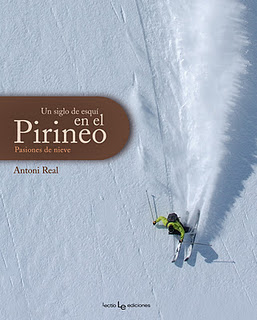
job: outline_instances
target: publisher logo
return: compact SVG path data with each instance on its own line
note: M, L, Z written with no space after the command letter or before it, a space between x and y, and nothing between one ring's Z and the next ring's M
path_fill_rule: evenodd
M139 308L143 309L146 308L150 308L151 306L150 304L132 303L128 304L122 303L119 301L116 303L112 303L108 304L106 303L102 303L102 306L105 308L109 309L113 309L117 308L124 311L130 308Z

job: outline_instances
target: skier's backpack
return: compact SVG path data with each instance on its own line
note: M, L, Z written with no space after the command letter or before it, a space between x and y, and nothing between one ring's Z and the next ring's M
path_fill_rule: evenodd
M175 213L170 213L167 218L168 222L175 222L179 220L177 214Z

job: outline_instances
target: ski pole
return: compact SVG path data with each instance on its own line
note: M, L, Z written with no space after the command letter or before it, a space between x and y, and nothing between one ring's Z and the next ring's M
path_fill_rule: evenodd
M154 222L154 218L152 208L150 203L149 194L148 196L148 192L146 189L146 193L149 206L151 214L153 220Z
M157 209L155 198L155 197L156 196L152 195L154 207L155 214L156 216L156 220L158 218Z
M209 244L208 244L196 242L194 244L196 245L209 246L211 247L213 245Z
M193 243L196 245L209 246L211 247L212 245L211 244L207 244L198 242ZM184 243L189 244L191 243L186 241L186 242Z

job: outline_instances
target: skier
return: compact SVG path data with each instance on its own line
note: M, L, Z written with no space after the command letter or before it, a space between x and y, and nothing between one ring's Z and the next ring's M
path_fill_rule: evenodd
M175 213L170 213L167 218L160 216L156 219L158 220L153 221L153 225L154 225L160 221L162 221L163 225L167 227L169 231L169 234L176 234L180 235L180 239L179 242L182 243L184 238L185 233L189 232L190 230L190 228L186 226L183 226L178 217L176 213L174 212Z

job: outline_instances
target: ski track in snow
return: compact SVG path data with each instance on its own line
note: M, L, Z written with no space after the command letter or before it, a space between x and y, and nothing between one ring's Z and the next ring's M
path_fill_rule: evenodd
M170 184L170 177L166 156L166 152L165 154L163 143L164 145L164 140L163 133L164 131L160 117L160 108L158 100L158 96L155 83L154 80L154 75L152 63L147 42L147 38L145 29L143 21L138 2L138 0L134 0L136 5L139 18L142 29L145 46L146 53L150 70L151 71L152 79L152 83L154 95L155 104L156 104L158 118L158 122L160 130L161 139L163 152L166 175L167 179L166 184L167 184L167 188L169 191L169 200L172 211L173 209L173 203L171 191L172 190Z
M110 1L110 4L113 11L119 22L121 22L121 20L115 7L112 1Z

